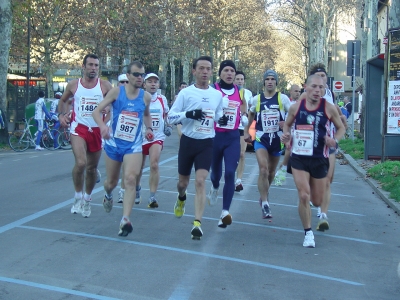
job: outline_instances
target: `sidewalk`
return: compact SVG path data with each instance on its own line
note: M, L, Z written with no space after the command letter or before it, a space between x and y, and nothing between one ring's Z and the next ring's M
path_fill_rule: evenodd
M393 199L389 198L390 193L380 188L379 182L370 177L367 176L368 165L374 165L374 161L357 160L353 159L349 154L346 154L339 149L339 153L344 156L342 159L348 163L356 172L362 178L371 186L375 193L379 195L382 200L386 203L388 207L393 208L394 212L400 215L400 204Z

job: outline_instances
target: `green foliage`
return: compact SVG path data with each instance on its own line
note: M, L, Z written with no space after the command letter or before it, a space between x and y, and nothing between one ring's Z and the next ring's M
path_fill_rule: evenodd
M339 143L339 145L341 149L344 153L348 154L351 156L355 159L363 159L364 157L364 142L362 139L356 138L355 137L354 141L350 139L342 139Z
M390 197L400 203L400 161L386 161L376 165L368 170L367 174L382 184L382 188L386 191L390 192Z

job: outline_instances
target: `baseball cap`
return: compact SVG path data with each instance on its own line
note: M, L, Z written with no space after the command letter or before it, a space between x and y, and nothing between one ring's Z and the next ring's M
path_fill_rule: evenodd
M118 76L118 80L119 82L124 81L128 81L128 79L126 75L127 74L122 74Z
M154 77L158 79L159 79L158 75L154 73L150 73L146 75L144 79L145 80L150 79L148 78Z
M265 81L268 76L270 76L274 77L274 80L275 78L277 85L278 83L278 77L277 73L273 70L270 69L268 70L264 73L263 80Z
M60 99L62 95L62 93L60 92L56 92L55 94L55 98L58 99Z

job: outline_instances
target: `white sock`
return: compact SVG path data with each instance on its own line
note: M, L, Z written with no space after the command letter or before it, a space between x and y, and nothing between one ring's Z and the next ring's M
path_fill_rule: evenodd
M327 218L327 217L326 213L321 213L320 218L321 219L325 218L326 220Z
M74 195L75 199L82 199L83 194L81 193L83 192L75 192L75 197Z
M230 212L226 210L222 210L221 217L221 219L228 215L229 213Z
M235 184L237 184L235 185L241 184L241 179L239 178L238 177Z
M85 191L84 197L83 195L84 200L88 202L91 201L91 195L88 195Z
M286 165L282 165L281 168L281 170L286 171L287 170L287 166Z
M262 206L267 205L269 206L269 204L267 200L263 201L262 202Z

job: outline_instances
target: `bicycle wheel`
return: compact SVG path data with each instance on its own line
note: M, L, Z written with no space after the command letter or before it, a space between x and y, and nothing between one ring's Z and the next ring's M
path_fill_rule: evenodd
M68 150L72 148L70 141L70 131L68 130L62 130L64 131L60 131L60 133L58 137L58 142L61 148L61 149Z
M29 136L25 131L21 130L16 130L18 131L15 131L9 135L9 144L12 149L17 152L21 152L26 150L29 148L30 142Z
M51 130L45 129L42 134L42 140L41 138L44 147L49 150L55 150L59 148L60 146L57 139L60 134L60 132L56 129L49 129Z

